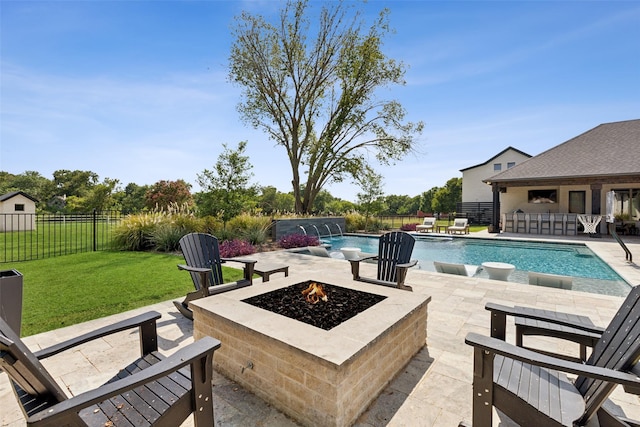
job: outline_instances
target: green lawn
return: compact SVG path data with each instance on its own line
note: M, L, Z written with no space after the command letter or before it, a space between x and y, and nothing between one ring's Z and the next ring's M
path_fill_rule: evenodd
M176 264L185 262L181 256L159 253L98 251L55 257L41 260L2 264L1 270L15 269L23 275L23 296L22 335L26 336L59 328L183 296L194 288L188 273L177 269ZM242 270L223 267L225 281L234 281L242 277Z

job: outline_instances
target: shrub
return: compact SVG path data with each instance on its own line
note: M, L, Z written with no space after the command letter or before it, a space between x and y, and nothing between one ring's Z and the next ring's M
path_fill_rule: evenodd
M155 232L157 225L166 220L166 216L158 212L137 214L126 217L114 231L114 245L118 250L141 251L154 248L153 233Z
M410 223L406 224L403 224L400 228L401 231L416 231L416 226L417 228L418 223Z
M319 246L319 241L318 237L314 236L307 235L301 234L290 234L281 237L278 241L278 245L283 248L286 249L302 247L311 246Z
M237 236L254 244L263 244L268 238L271 225L271 220L269 217L257 216L253 216L246 214L242 214L232 219L227 223L227 227L233 236Z
M237 239L231 240L226 240L221 243L219 247L220 251L220 256L224 258L231 258L239 256L248 255L255 253L256 251L255 247L246 241Z
M156 250L166 252L178 251L180 249L179 245L179 241L183 236L189 232L180 227L179 227L174 224L166 223L162 223L157 225L152 233L151 239L154 245Z

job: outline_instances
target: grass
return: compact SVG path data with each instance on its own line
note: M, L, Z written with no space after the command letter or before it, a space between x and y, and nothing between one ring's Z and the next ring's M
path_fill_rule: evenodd
M98 251L9 264L6 269L15 269L23 275L23 296L22 335L27 336L91 320L172 299L178 299L194 288L188 273L178 270L176 265L185 261L178 255L143 252L126 252ZM223 274L226 281L234 281L242 277L242 271L234 268L223 267Z

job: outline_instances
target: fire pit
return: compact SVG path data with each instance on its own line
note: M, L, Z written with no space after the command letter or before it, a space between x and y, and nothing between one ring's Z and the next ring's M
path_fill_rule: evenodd
M190 304L194 311L194 335L196 339L206 335L218 338L223 344L214 357L214 366L220 372L303 424L310 426L350 426L396 375L426 343L427 305L431 297L412 292L352 281L350 274L323 272L321 281L293 275L271 281L268 286L256 285L198 300ZM308 324L266 308L259 308L252 303L269 301L275 308L277 299L290 292L296 292L303 306L312 306L309 310L324 310L333 302L338 303L342 291L351 298L372 298L377 301L328 329ZM307 302L303 292L313 283L321 285L327 296L326 303L320 298L315 304Z
M310 280L242 300L247 303L266 310L324 329L329 330L379 302L385 299L385 296L346 288Z

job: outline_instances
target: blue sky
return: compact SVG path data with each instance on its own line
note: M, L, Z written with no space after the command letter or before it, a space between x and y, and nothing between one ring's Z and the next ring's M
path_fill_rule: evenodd
M241 89L228 82L226 66L232 41L230 28L242 10L273 17L282 3L277 1L0 1L0 170L16 174L33 169L48 178L58 169L91 170L103 178L118 178L124 188L127 183L152 184L160 180L184 179L198 189L195 177L205 169L212 169L225 143L232 147L247 139L254 182L290 192L291 172L284 149L241 122L236 109ZM391 10L390 21L396 32L384 41L386 54L407 64L406 86L380 90L380 98L400 100L412 121L423 120L426 128L419 138L419 152L390 167L379 167L386 193L414 196L461 174L460 169L482 163L510 145L533 156L603 123L640 118L640 1L471 1L369 1L363 10L374 17L385 6ZM346 181L326 188L335 196L355 201L358 187ZM312 10L317 11L322 2L312 1Z

